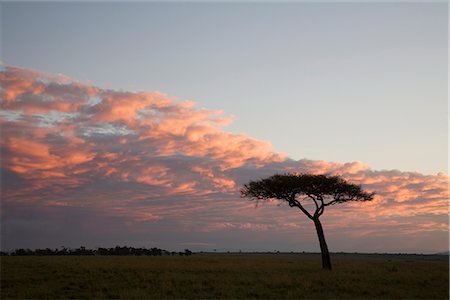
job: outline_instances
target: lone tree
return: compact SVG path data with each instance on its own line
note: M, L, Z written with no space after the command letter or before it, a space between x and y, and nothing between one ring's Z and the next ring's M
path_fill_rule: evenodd
M331 261L322 226L319 218L323 214L325 207L350 201L369 201L373 199L374 193L369 193L362 190L361 186L349 183L338 176L302 174L277 174L267 178L257 181L252 181L244 185L241 191L241 196L250 198L254 200L259 200L278 199L288 202L289 206L298 208L310 219L314 222L318 237L322 256L322 268L331 270Z

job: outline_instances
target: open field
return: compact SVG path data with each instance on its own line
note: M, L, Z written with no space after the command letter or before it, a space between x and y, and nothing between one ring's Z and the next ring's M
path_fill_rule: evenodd
M333 271L321 270L320 254L196 254L191 256L127 257L112 256L106 257L79 256L73 257L40 256L26 257L1 257L1 299L16 298L279 298L302 299L321 298L334 299L338 298L407 299L449 299L449 273L448 256L388 255L332 254Z

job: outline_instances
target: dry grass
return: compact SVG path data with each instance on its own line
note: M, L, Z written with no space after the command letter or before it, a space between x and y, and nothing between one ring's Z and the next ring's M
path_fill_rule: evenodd
M128 298L154 299L169 298L232 298L337 299L360 298L381 299L449 299L449 275L448 257L436 256L418 256L408 255L396 256L335 254L331 256L335 267L332 272L321 270L320 255L310 254L198 254L186 257L1 257L1 299L16 298Z

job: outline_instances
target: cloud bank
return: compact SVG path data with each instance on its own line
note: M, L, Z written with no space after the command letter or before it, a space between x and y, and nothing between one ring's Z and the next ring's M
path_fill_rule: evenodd
M0 123L1 128L2 234L2 249L18 247L101 246L124 244L139 246L159 246L176 250L183 247L282 250L317 251L318 247L313 227L303 215L275 202L264 203L255 208L255 203L239 197L238 189L243 183L279 172L304 172L338 174L370 191L377 191L376 199L370 203L340 205L328 209L322 217L330 248L335 251L368 251L425 252L448 250L448 176L443 173L431 175L393 170L374 170L360 162L340 163L336 162L290 159L287 155L273 151L270 143L252 138L244 134L232 134L223 129L233 121L221 111L198 109L192 101L181 101L158 92L134 92L105 89L77 82L63 75L56 76L10 66L2 66L0 77L1 86Z

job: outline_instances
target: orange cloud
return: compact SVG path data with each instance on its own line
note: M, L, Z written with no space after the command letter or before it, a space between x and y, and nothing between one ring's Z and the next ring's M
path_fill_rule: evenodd
M405 235L448 231L448 176L443 173L431 175L393 170L373 170L362 162L339 163L326 161L292 160L284 154L273 151L270 143L254 139L246 135L226 132L223 128L232 121L232 117L224 116L222 112L196 108L192 101L177 102L172 98L158 92L132 92L108 90L72 81L66 77L46 75L39 72L6 66L0 73L2 100L0 107L2 181L6 182L2 189L2 201L8 205L29 204L66 209L85 207L104 212L106 216L120 216L128 224L168 222L187 231L207 233L237 231L251 231L255 235L264 232L280 233L302 230L310 225L296 212L276 202L266 203L255 208L255 203L239 199L238 188L247 181L283 172L301 172L337 174L378 194L373 202L361 204L357 203L327 208L325 226L336 230L335 234L352 238L365 238L369 235L392 236L386 228L398 226Z
M28 92L39 94L44 90L44 85L36 81L39 76L38 72L11 67L7 67L7 72L0 72L0 80L2 84L2 88L0 91L1 97L3 100L2 106L10 103L17 100L18 96Z

